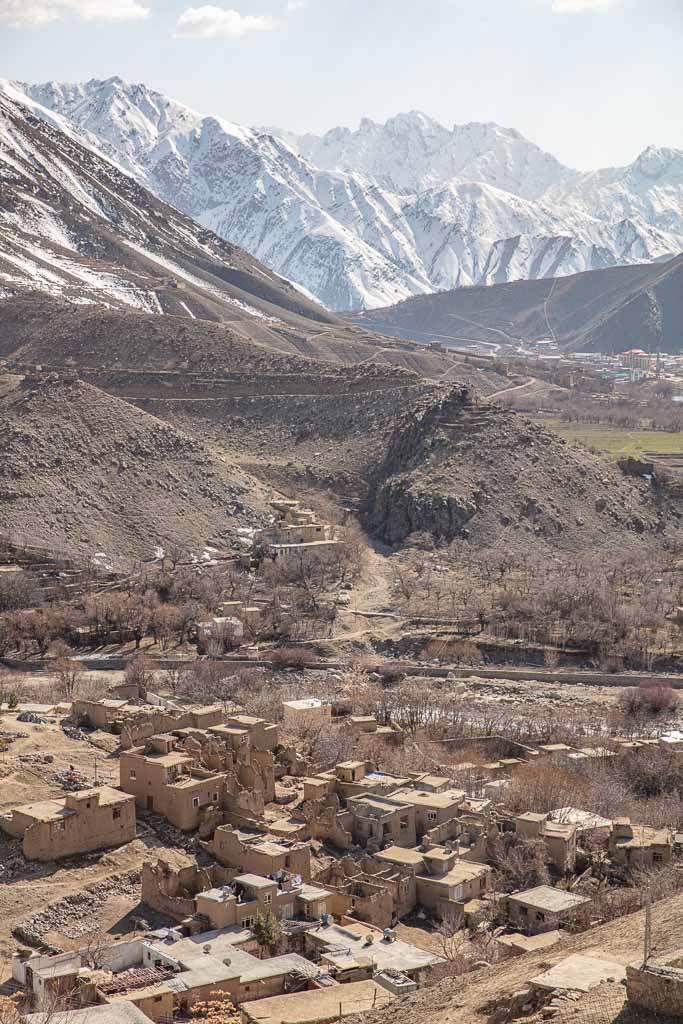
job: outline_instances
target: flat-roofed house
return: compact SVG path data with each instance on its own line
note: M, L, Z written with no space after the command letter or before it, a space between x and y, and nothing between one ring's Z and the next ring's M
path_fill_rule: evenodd
M332 708L330 704L317 698L305 698L288 701L282 703L284 727L289 729L296 728L311 728L326 725L331 721L331 714Z
M560 874L573 871L576 861L577 837L577 826L571 823L551 820L548 814L527 812L515 818L516 832L525 838L541 839L545 844L549 860Z
M340 980L354 980L355 974L369 970L370 977L377 970L394 969L420 982L428 970L445 962L442 957L400 939L390 930L384 931L356 921L341 926L329 921L306 932L305 940L306 948L320 956L321 963L335 970Z
M18 807L0 817L0 828L11 836L22 839L23 854L29 859L50 861L85 852L116 846L132 841L137 833L134 797L108 786L68 793L62 797Z
M350 798L347 807L352 814L351 831L355 842L364 847L373 846L381 849L384 845L414 846L416 842L415 810L412 804L403 802L393 797L385 797L371 793Z
M365 980L342 985L327 980L310 990L304 990L251 1002L242 1002L241 1011L245 1024L331 1024L349 1016L355 1016L363 1012L384 1007L395 998L389 990L374 980Z
M274 876L281 872L301 875L303 880L309 881L311 876L311 852L309 843L292 841L260 833L246 832L229 825L217 827L214 833L211 849L217 860L222 864L237 868L242 872Z
M151 738L145 746L122 751L120 759L120 785L124 791L133 795L137 804L144 809L161 814L174 826L184 831L197 829L208 807L221 807L225 791L226 774L201 767L196 755L176 748L177 737L162 734Z
M541 885L526 891L514 893L507 898L508 916L512 925L529 934L533 934L555 930L580 920L587 921L587 911L591 903L590 898L546 885Z
M460 859L456 850L441 846L431 846L427 849L405 849L390 846L374 855L374 859L382 864L391 864L413 873L415 880L415 898L417 903L436 916L442 918L463 911L465 904L471 900L480 898L490 889L493 871L489 865Z
M438 825L442 824L456 817L459 809L467 797L463 790L448 789L437 792L409 787L400 789L393 793L389 799L398 804L404 805L408 804L414 807L416 832L418 839Z
M673 833L668 829L658 829L651 826L632 824L629 817L620 817L613 821L609 841L610 857L614 863L628 867L643 866L649 867L669 863L673 856Z

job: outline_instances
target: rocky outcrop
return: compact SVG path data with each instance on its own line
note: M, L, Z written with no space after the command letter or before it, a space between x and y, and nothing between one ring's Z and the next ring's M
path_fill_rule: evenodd
M650 480L637 476L628 476L599 457L511 411L479 402L471 388L460 385L419 400L410 413L401 419L391 435L385 456L372 476L366 508L366 525L384 542L397 545L418 534L428 534L438 542L462 538L484 545L528 541L531 547L542 541L564 549L582 550L588 547L619 548L628 537L660 542L664 534L677 531L681 513L671 502L664 519Z

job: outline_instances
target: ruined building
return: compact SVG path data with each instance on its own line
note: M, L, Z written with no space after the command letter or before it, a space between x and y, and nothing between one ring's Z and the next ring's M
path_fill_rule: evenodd
M232 716L227 723L204 730L183 729L174 734L161 734L150 738L145 745L122 752L120 763L121 789L134 795L139 806L149 811L161 814L176 827L186 831L204 827L209 835L216 826L226 821L245 822L261 819L265 804L273 800L275 791L275 770L271 748L277 744L277 728L262 720L245 716Z

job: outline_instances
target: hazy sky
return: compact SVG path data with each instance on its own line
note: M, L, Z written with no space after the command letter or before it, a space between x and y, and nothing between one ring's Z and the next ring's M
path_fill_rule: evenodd
M683 0L233 0L209 2L179 0L0 0L0 73L5 77L35 81L50 79L74 81L118 75L128 80L143 82L199 110L246 124L265 124L319 132L342 123L354 127L363 116L382 121L400 111L419 109L443 122L492 121L515 128L571 166L587 168L630 162L648 143L683 148Z

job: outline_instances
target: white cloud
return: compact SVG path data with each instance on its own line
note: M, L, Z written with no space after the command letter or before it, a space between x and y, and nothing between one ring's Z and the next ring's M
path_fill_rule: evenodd
M552 10L556 13L570 13L603 12L609 10L611 5L611 0L553 0Z
M297 12L303 9L306 5L305 0L288 0L286 9L288 14L292 14Z
M226 9L209 4L198 7L189 7L181 13L176 26L175 36L182 38L209 39L220 38L237 39L251 32L268 31L276 28L276 22L271 16L244 15L233 9Z
M15 27L45 25L57 21L70 14L86 21L112 22L143 19L149 15L150 11L136 0L0 0L0 22L6 22Z

